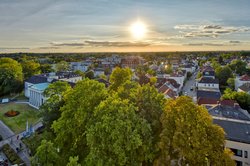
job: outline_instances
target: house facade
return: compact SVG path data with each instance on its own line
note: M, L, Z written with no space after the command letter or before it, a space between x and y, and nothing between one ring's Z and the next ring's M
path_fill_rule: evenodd
M37 109L39 109L42 104L46 101L46 99L43 94L44 90L48 87L50 83L52 83L56 81L64 81L69 83L70 84L74 84L79 81L82 80L82 77L78 75L71 72L61 72L59 73L53 73L37 75L33 76L26 80L25 81L25 89L24 89L26 98L29 98L29 105Z
M201 77L201 78L197 83L197 88L200 90L210 90L219 91L219 83L218 79L217 79L210 77Z
M250 83L250 76L246 75L241 75L243 76L239 76L235 78L235 90L238 90L239 87L246 83Z

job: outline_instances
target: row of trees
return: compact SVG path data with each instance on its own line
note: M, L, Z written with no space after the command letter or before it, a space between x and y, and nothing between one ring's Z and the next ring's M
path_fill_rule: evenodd
M49 86L45 93L47 97L52 97L47 101L42 110L48 130L55 135L52 139L44 140L33 158L33 164L47 165L49 163L56 165L81 165L168 165L174 163L184 165L234 165L234 163L230 158L229 152L224 150L224 140L225 135L222 129L218 126L213 124L210 116L205 108L195 105L189 97L181 97L175 100L170 100L166 101L163 95L158 93L154 86L149 84L141 85L136 82L131 81L132 73L129 69L116 68L110 76L111 87L107 88L103 84L93 80L85 79L79 83L72 89L66 84L61 82L57 82Z

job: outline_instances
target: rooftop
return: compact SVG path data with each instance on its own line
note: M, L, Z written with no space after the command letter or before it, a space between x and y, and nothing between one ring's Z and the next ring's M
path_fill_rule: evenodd
M197 90L197 99L202 98L216 99L220 99L221 95L221 93L217 91L209 91L201 90Z
M250 90L250 83L246 83L242 85L238 88L241 89L242 91L249 92Z
M249 76L245 74L246 75L242 75L240 78L241 81L250 81L250 77Z
M229 118L233 119L246 120L250 121L250 116L246 114L248 114L248 113L240 108L239 105L231 106L221 105L217 105L209 109L208 110L210 114L210 115L218 117L222 117Z
M50 83L38 83L40 84L36 84L31 87L31 88L36 90L43 91L48 87Z
M250 123L242 121L233 121L225 119L214 118L213 121L216 124L222 127L226 133L226 137L228 140L235 141L239 142L246 143L250 144Z
M219 81L220 80L216 79L209 77L202 77L199 81L199 83L206 83L219 84Z

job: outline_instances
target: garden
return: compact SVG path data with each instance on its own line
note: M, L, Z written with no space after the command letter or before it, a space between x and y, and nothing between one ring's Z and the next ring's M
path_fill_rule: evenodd
M18 133L26 129L26 123L28 120L29 124L34 124L39 121L39 111L31 107L27 104L7 103L9 104L1 104L0 107L0 120L2 120L13 132Z

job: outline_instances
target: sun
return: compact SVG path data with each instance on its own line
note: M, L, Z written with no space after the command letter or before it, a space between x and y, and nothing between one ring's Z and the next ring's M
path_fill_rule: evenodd
M134 23L130 26L130 31L132 35L135 39L143 39L141 38L145 37L145 35L147 31L146 25L142 22L140 21L138 21Z

